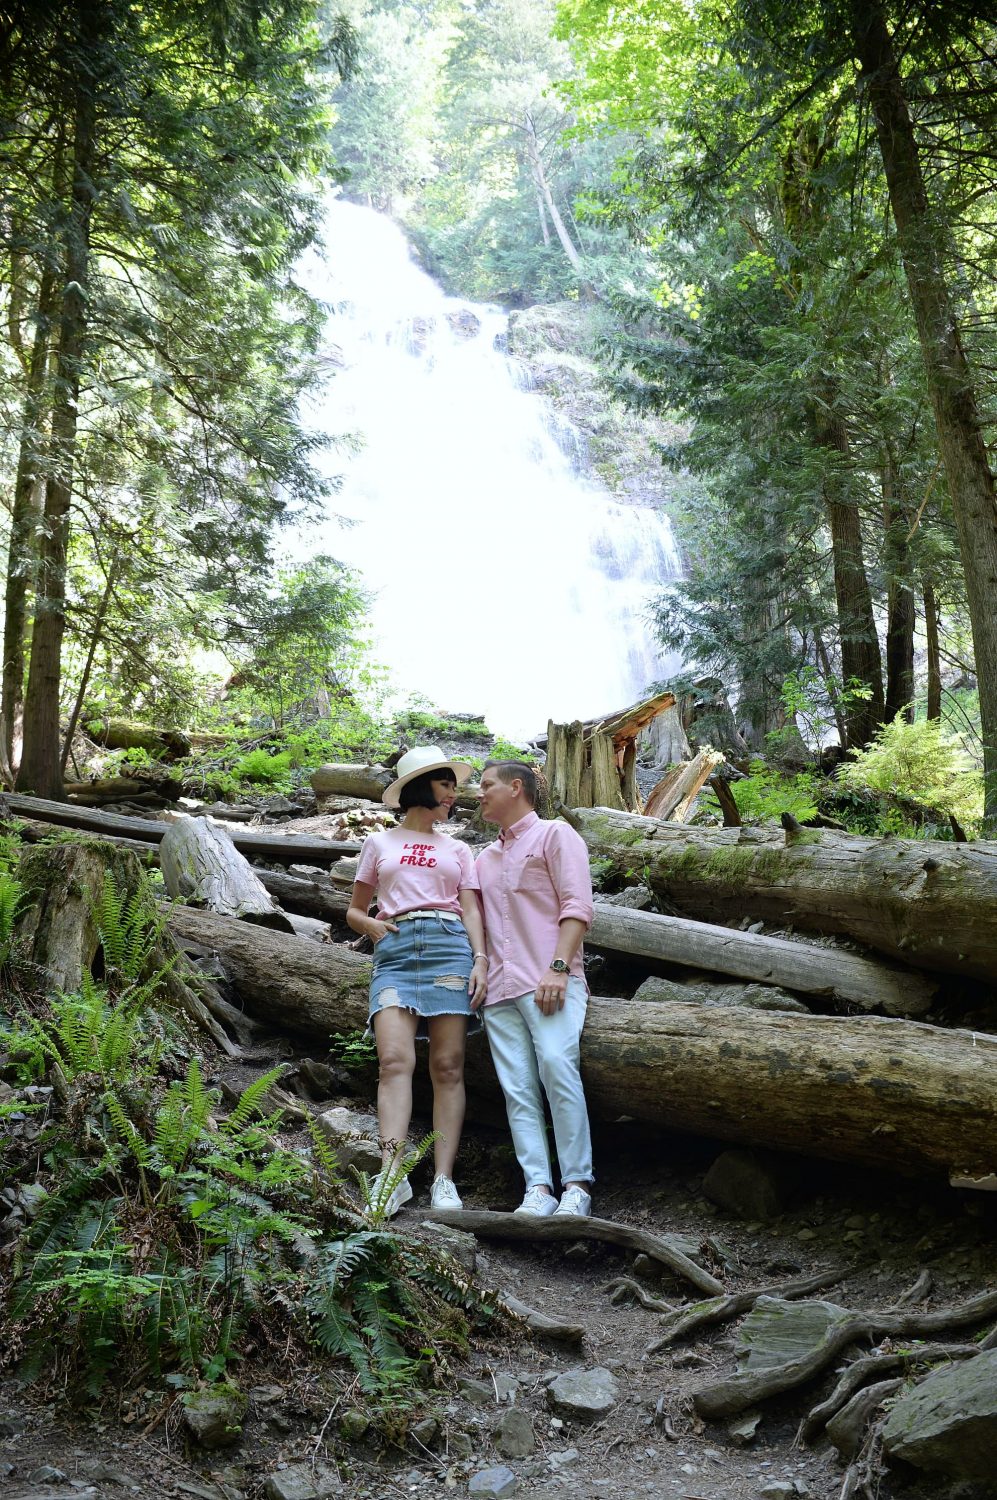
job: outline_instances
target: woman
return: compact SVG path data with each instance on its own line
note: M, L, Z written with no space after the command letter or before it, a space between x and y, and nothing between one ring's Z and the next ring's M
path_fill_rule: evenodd
M397 778L384 791L381 801L403 813L399 826L367 837L362 849L346 923L356 932L369 936L375 944L369 1008L379 1059L378 1114L383 1169L375 1182L375 1203L405 1144L410 1122L416 1038L429 1036L429 1071L434 1088L435 1172L431 1198L433 1208L461 1209L462 1203L453 1181L453 1169L464 1116L464 1051L469 1019L484 999L488 979L483 927L478 901L469 883L474 861L467 846L435 828L451 816L459 786L471 776L471 765L447 759L436 746L410 749L397 763ZM388 1218L413 1196L410 1184L404 1177L389 1195L383 1211ZM379 901L375 917L368 914L376 890Z

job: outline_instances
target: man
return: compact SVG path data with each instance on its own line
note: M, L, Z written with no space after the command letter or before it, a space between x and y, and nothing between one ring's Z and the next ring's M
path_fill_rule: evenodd
M483 817L500 828L499 838L478 855L472 878L484 910L489 985L482 1015L495 1067L504 1092L515 1150L526 1180L526 1193L517 1213L545 1217L553 1214L583 1216L591 1213L592 1156L590 1131L579 1065L580 1037L585 1018L588 992L582 961L582 939L594 915L587 848L580 836L563 821L541 821L535 812L536 778L533 769L521 762L504 760L486 763L479 791ZM541 1084L549 1102L563 1189L559 1202L554 1194Z

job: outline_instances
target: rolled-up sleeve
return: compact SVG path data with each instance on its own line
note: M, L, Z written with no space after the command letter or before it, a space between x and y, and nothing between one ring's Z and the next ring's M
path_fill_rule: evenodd
M579 919L585 923L587 930L591 925L594 913L591 874L587 848L583 840L566 822L553 822L543 851L559 901L559 921L569 918Z

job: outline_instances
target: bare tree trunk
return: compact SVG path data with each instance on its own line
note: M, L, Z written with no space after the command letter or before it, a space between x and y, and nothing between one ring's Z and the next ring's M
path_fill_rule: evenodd
M24 721L24 749L16 783L17 789L60 800L63 794L59 727L62 641L65 627L66 564L75 456L81 372L89 311L90 238L96 132L96 104L92 77L79 68L74 82L73 177L66 240L65 284L63 288L51 432L52 469L47 486ZM78 10L81 52L88 55L95 46L99 31L99 12L92 0L84 0Z
M824 499L832 545L834 586L837 608L843 685L846 691L856 681L870 690L870 697L849 700L844 712L848 748L857 748L868 742L884 719L884 702L881 653L864 559L859 510L852 494L846 467L850 460L850 445L846 425L832 410L837 393L833 390L822 393L822 404L814 412L815 435L820 446L828 450L829 460L824 487Z
M116 553L110 563L106 577L105 587L92 628L88 650L74 705L67 728L60 761L60 767L64 776L71 749L73 738L85 700L93 664L103 625L111 597L118 560Z
M913 720L915 604L910 578L909 549L907 541L908 520L897 493L897 478L891 454L886 453L882 474L888 581L886 653L886 689L885 720L891 723L902 711L908 723Z
M948 230L929 203L918 148L896 56L880 0L853 0L851 26L853 41L876 126L900 247L919 336L926 376L960 544L978 675L984 754L985 808L989 818L997 818L997 611L994 607L994 581L997 577L997 496L984 438L977 385L964 348L944 270Z
M588 288L589 284L583 270L580 256L558 210L544 169L540 147L532 115L527 111L524 122L527 156L537 191L544 204L564 253L583 286Z
M35 328L22 412L20 445L11 518L4 606L2 693L0 704L0 750L15 772L19 758L25 670L25 643L29 593L35 572L37 520L43 503L44 483L39 472L42 465L44 390L50 352L51 320L54 309L55 274L46 266L39 285Z
M926 580L923 589L927 651L927 718L938 720L941 716L941 681L939 627L939 617L934 589L932 584Z

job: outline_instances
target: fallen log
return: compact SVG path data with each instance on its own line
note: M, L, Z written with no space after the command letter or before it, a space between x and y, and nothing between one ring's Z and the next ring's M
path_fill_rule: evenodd
M167 775L151 776L147 774L132 775L65 783L65 794L75 805L101 807L110 802L133 802L137 799L154 799L162 803L172 803L178 801L181 794L181 786Z
M927 1012L939 985L921 974L843 950L803 943L597 902L592 927L586 941L593 947L641 956L784 987L805 994L824 996L867 1009L880 1008L888 1015L921 1016Z
M159 847L160 863L167 892L171 897L206 907L214 912L292 933L294 928L257 876L246 858L237 849L229 833L203 817L181 816L168 825Z
M136 721L84 713L82 726L93 740L109 749L142 749L151 754L173 758L183 758L191 753L191 738L183 732L176 729L159 728Z
M997 1038L883 1017L828 1017L667 1002L640 1002L593 997L581 1049L587 1094L594 1118L614 1120L620 1117L818 1157L917 1172L930 1170L984 1177L997 1167ZM370 961L343 945L313 943L199 911L177 907L168 918L173 932L212 948L220 956L247 1010L272 1024L321 1039L366 1025ZM481 1037L469 1040L466 1071L469 1114L479 1119L502 1118L501 1096Z
M821 829L803 829L798 832L753 828L700 829L599 809L578 808L571 817L587 843L591 857L602 860L624 882L637 870L659 898L705 921L728 920L745 914L818 932L848 936L874 950L917 967L997 980L997 843L980 841L968 844L865 837Z
M311 785L318 798L323 799L334 796L345 796L365 799L380 803L383 792L394 778L394 773L379 765L335 764L326 764L318 767L312 772L310 779Z
M336 889L330 884L280 871L272 871L257 867L255 872L266 889L287 912L328 922L345 916L351 902L351 893L344 889Z
M10 812L62 826L82 829L104 835L117 835L159 844L170 824L164 821L131 817L28 796L8 794L6 799ZM358 855L359 843L325 839L317 836L275 833L255 828L235 831L231 836L237 848L246 855L265 858L282 864L301 863L329 865L344 855Z

